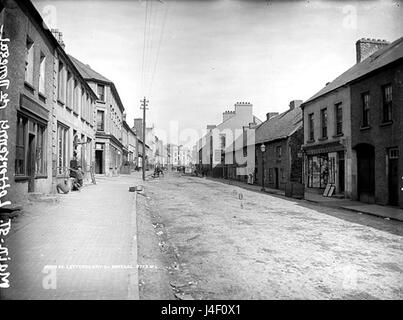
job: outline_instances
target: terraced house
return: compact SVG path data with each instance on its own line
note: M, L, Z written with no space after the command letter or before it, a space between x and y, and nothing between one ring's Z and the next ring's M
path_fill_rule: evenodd
M10 127L8 133L8 172L10 188L7 196L13 203L26 201L30 193L53 193L59 180L65 177L67 168L74 157L82 161L87 169L92 160L91 145L95 139L94 104L96 96L76 68L64 50L64 46L57 31L52 32L47 28L40 15L30 1L1 1L0 23L2 27L2 39L9 38L8 75L10 83L7 89L9 102L7 108L2 108L0 112L1 120L9 121Z
M345 197L364 202L403 207L403 163L400 155L403 148L403 89L402 85L403 37L391 43L385 40L364 38L356 41L356 64L329 83L315 95L302 104L304 124L304 144L305 160L304 171L306 187L322 191L329 184L335 186L335 191Z
M113 82L94 70L88 65L71 56L70 57L72 61L88 84L97 94L96 105L96 131L95 154L95 173L110 176L119 174L123 159L123 152L127 152L123 143L123 135L122 137L124 107L117 90Z

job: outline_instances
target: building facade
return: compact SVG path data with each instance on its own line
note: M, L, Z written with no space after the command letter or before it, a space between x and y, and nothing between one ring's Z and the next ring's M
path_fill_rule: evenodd
M324 93L320 93L302 104L304 127L304 182L307 189L314 190L320 193L324 191L328 184L335 186L335 192L350 197L351 193L351 142L350 91L348 86L341 86L332 90L328 90L332 84L325 87Z
M70 56L75 65L89 85L97 95L96 106L96 133L95 156L95 173L110 176L118 175L124 159L124 152L127 157L127 151L124 146L122 133L123 133L124 108L117 90L113 82L92 69L91 67Z
M253 182L260 185L262 184L262 175L264 180L264 186L275 189L285 190L288 183L302 183L302 170L303 162L301 148L303 141L303 132L302 111L300 107L302 100L295 100L291 102L288 110L278 115L271 113L267 113L267 120L256 128L256 142L255 146L256 164L256 168ZM265 150L263 153L260 146L265 144Z
M7 72L8 80L2 73L2 97L7 94L8 104L3 99L0 113L2 123L8 123L9 127L7 134L7 170L10 189L7 195L12 202L25 202L30 193L54 193L57 182L69 175L70 161L74 159L80 163L85 171L89 170L93 155L91 147L95 137L94 122L94 102L96 97L65 52L60 33L55 29L52 33L45 25L40 15L30 1L8 1L2 3L0 22L2 29L2 39L9 39L2 42L2 50L7 49ZM1 53L4 58L6 53Z
M352 175L353 179L352 198L365 202L403 207L403 157L401 156L403 148L403 37L382 48L374 53L369 59L371 61L365 61L367 73L352 81L350 85L351 90L352 148L354 159ZM370 68L376 63L378 67Z
M205 135L199 140L197 149L199 150L199 170L203 171L206 174L217 177L221 177L226 175L225 172L227 166L234 163L233 154L232 150L228 150L228 147L232 147L234 143L243 133L243 127L247 126L251 123L260 125L261 121L253 115L253 105L248 102L237 102L234 106L234 111L225 111L223 114L223 121L217 125L207 125L207 134Z

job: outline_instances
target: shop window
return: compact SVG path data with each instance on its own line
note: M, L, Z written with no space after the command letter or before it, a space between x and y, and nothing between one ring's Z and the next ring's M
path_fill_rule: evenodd
M15 170L15 174L18 175L25 175L26 173L26 163L25 159L26 147L26 143L27 137L26 139L27 127L27 119L20 116L18 116L17 118L17 122L16 145L16 149Z
M46 149L45 145L46 137L45 132L45 127L38 124L36 126L36 147L35 168L35 174L40 175L46 175L47 172L46 167Z
M25 64L25 81L30 84L32 85L33 84L34 66L34 43L30 38L26 38L26 45Z
M68 128L60 124L59 123L57 128L58 136L58 171L56 171L60 174L63 174L66 170L67 166L68 143Z
M390 84L383 86L383 122L388 122L392 121L392 85Z

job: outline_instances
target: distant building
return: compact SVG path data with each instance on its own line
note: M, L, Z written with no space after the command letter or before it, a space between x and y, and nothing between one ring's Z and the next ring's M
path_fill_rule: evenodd
M232 153L227 150L240 135L242 135L243 130L243 126L247 126L251 123L258 124L262 122L252 114L253 105L248 102L237 102L235 105L234 111L227 111L223 113L223 121L217 125L207 125L207 134L198 141L197 146L199 154L198 164L200 169L209 175L218 177L227 176L226 170L227 166L225 165L233 162ZM225 158L227 154L229 157Z

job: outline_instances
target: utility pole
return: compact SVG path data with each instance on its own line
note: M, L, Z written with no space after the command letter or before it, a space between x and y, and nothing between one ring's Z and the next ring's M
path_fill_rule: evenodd
M149 101L144 97L144 99L139 101L142 103L140 109L144 110L143 111L143 134L142 132L143 138L143 154L142 173L142 180L145 181L145 166L146 150L145 141L146 123L146 110L148 110L147 106Z

